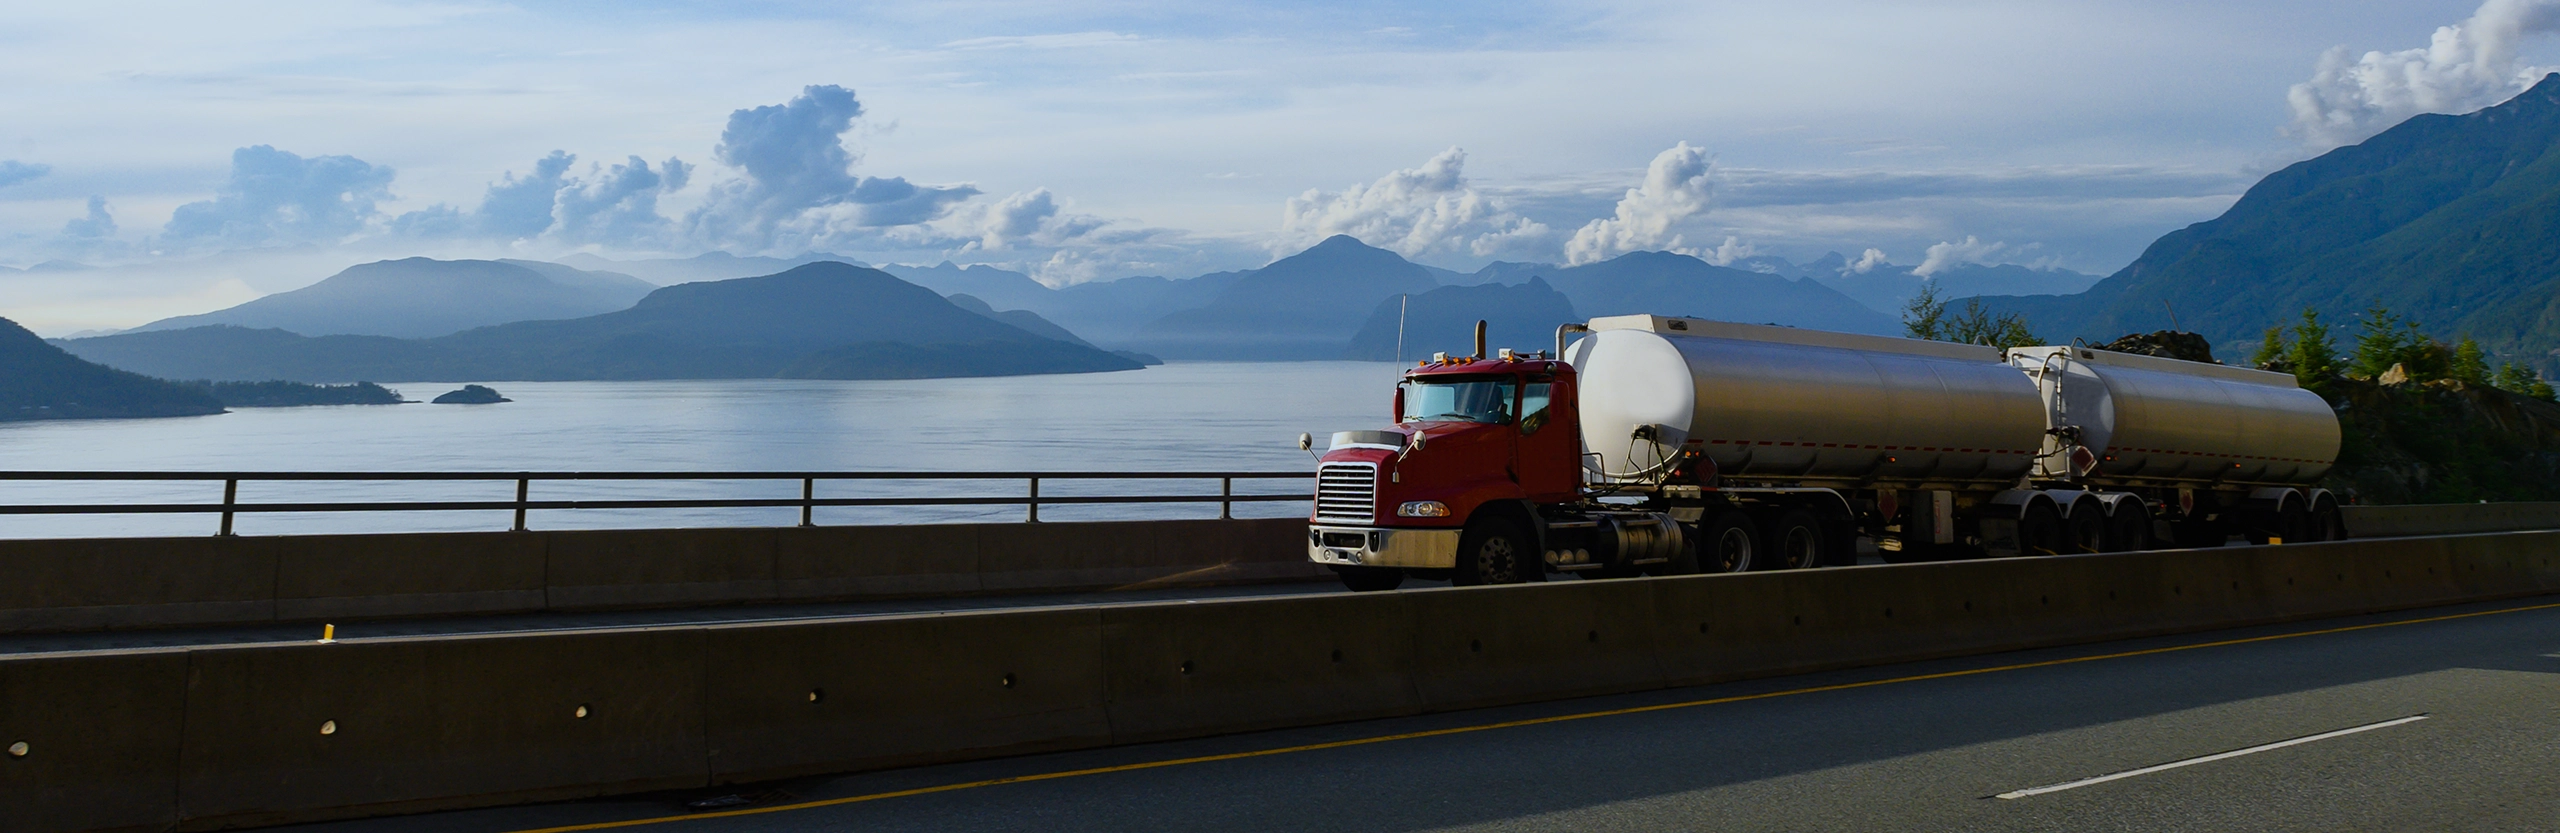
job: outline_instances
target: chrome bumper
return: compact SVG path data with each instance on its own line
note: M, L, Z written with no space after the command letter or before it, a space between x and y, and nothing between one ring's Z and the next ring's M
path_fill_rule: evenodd
M1449 568L1454 566L1460 529L1398 529L1310 525L1307 555L1312 562L1321 564L1405 568Z

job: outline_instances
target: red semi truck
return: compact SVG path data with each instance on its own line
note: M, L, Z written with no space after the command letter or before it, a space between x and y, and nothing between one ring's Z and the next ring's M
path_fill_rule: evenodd
M2010 349L1636 314L1561 327L1553 351L1485 353L1481 321L1473 356L1437 356L1402 374L1390 428L1337 432L1321 457L1307 552L1355 590L1394 589L1410 574L1473 585L1540 581L1553 572L1599 577L1817 567L1855 563L1863 540L1889 561L2218 546L2237 534L2262 543L2345 538L2336 498L2314 485L2334 460L2340 436L2333 411L2285 374L2062 345Z

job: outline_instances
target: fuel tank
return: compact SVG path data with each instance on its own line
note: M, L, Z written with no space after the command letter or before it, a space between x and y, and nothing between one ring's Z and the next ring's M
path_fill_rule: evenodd
M2077 443L2091 452L2075 464L2086 472L2080 478L2094 484L2182 484L2303 485L2316 482L2334 463L2341 435L2335 413L2320 396L2301 388L2290 374L2072 347L2047 346L2009 350L2009 361L2033 379L2047 410L2046 421L2052 427L2077 429ZM2039 477L2059 477L2073 464L2063 447L2066 437L2052 436L2039 463Z
M1567 349L1567 359L1579 370L1586 464L1606 480L1643 479L1684 447L1702 452L1725 479L1805 482L1878 480L1987 485L2012 484L2032 469L2045 441L2047 409L2034 379L2005 361L2001 350L1981 346L1645 315L1593 319L1590 333Z

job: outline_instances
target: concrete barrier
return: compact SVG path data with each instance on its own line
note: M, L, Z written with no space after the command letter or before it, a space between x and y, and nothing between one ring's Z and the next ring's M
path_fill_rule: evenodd
M748 781L814 773L923 764L1104 745L1110 738L1100 657L1100 613L1090 608L952 614L797 624L722 626L708 628L710 768L719 781Z
M211 648L188 651L184 736L179 748L177 806L186 821L249 826L513 801L538 801L705 784L703 630L670 629Z
M184 651L162 650L27 658L0 663L0 749L0 826L12 831L158 831L168 829L180 819L173 799L180 784L177 758L186 694L187 655Z
M969 612L674 628L447 637L0 659L0 733L29 734L71 756L43 770L0 759L0 796L59 830L235 826L790 777L1149 741L2449 604L2560 593L2560 531L1863 567L1627 581L1562 581L1524 586ZM175 771L113 762L176 761Z
M2361 538L2467 534L2508 531L2560 529L2560 502L2512 502L2506 503L2357 506L2341 507L2348 530L2353 537Z
M1332 579L1330 573L1304 560L1302 520L1262 519L1128 522L525 532L122 539L0 540L0 624L0 634L176 626L335 621L438 615L860 600Z

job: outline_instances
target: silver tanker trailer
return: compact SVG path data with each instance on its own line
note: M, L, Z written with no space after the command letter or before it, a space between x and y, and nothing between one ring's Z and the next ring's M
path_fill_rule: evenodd
M1890 561L2217 546L2238 535L2260 543L2344 538L2336 499L2314 485L2335 459L2340 433L2331 409L2287 374L2059 345L2013 349L1641 315L1603 318L1559 331L1555 353L1485 355L1481 323L1474 357L1437 357L1403 374L1392 429L1340 432L1319 462L1318 500L1309 535L1310 560L1332 565L1354 589L1387 589L1411 572L1470 584L1538 580L1555 571L1600 576L1812 567L1854 563L1862 537Z

